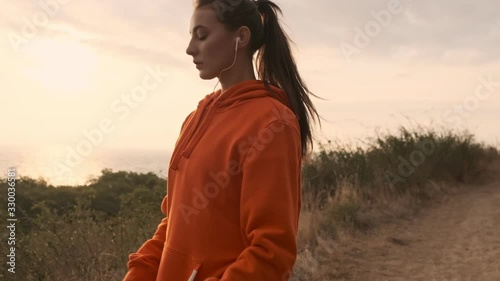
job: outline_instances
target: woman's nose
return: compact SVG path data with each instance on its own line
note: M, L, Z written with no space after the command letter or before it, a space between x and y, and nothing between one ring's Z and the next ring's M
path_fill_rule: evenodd
M195 52L194 49L194 45L193 47L192 41L190 41L186 49L186 53L189 55L193 56Z

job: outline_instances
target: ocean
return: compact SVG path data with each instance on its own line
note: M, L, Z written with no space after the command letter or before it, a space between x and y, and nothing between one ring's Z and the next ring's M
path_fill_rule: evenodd
M115 172L118 171L126 171L142 173L152 172L163 178L166 178L171 155L171 151L151 150L133 150L131 149L95 150L87 155L83 155L64 147L54 146L39 147L41 148L25 147L1 147L0 152L0 178L6 178L8 169L12 167L16 169L17 179L24 176L36 179L44 179L49 184L56 186L67 185L72 186L83 185L87 183L89 179L100 177L102 169L108 168Z

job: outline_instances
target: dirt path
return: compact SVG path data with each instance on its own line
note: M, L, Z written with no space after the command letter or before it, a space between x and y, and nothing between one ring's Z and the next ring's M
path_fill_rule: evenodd
M355 264L348 280L379 281L413 280L438 281L500 281L500 182L482 187L472 188L461 191L439 204L426 210L410 221L396 223L380 230L376 235L366 239L360 239L355 242L357 251L354 258Z

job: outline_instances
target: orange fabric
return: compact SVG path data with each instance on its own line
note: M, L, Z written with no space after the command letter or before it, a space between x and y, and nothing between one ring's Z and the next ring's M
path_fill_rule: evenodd
M198 105L197 109L190 113L184 122L171 159L168 175L167 193L160 207L165 216L151 239L147 240L136 253L130 253L125 281L280 281L288 279L296 259L298 222L301 205L301 144L298 120L288 106L287 97L281 89L271 86L278 98L273 97L260 80L251 80L235 84L223 93L219 90L206 96Z

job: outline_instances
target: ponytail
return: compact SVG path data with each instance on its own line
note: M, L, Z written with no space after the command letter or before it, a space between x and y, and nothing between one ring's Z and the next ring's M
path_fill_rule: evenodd
M290 102L291 109L296 115L299 121L302 145L302 155L304 156L313 145L312 131L310 124L311 119L318 120L321 127L321 122L319 116L315 107L310 99L308 94L316 95L312 94L307 87L301 77L298 71L295 60L291 52L289 41L291 41L287 34L282 29L278 20L277 12L282 13L281 9L272 1L264 0L257 1L258 10L263 19L263 43L258 52L256 61L257 69L259 76L268 88L268 82L273 85L280 87L286 94Z

